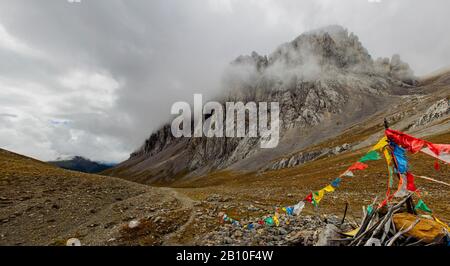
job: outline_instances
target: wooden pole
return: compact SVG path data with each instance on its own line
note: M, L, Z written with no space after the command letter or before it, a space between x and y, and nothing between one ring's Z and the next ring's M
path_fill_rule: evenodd
M345 220L347 212L348 206L348 202L346 202L345 207L344 214L341 222L341 226L342 226Z
M389 128L389 124L386 118L384 118L384 125L385 129L388 129Z

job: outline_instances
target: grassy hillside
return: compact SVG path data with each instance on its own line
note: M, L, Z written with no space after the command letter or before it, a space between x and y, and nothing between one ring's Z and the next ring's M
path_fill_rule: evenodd
M115 178L64 170L42 162L0 149L0 245L64 245L67 239L73 237L79 238L83 245L115 245L162 244L164 235L172 232L185 222L186 210L181 208L182 204L172 195L165 190L150 187ZM165 223L157 223L152 220L147 221L135 231L126 231L126 225L130 220L159 216Z

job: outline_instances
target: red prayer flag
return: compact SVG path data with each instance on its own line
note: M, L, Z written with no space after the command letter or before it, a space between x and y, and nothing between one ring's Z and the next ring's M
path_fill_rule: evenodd
M390 129L386 129L385 133L389 140L390 140L396 143L409 151L413 153L416 153L421 150L424 145L427 144L432 144L427 142L426 141L409 135L402 132ZM431 150L436 149L435 147L430 147Z
M414 176L410 173L408 171L406 175L407 179L407 189L410 191L416 191L417 189L414 183Z
M440 152L449 153L450 153L450 144L434 144L432 145L437 146Z
M310 193L304 200L309 202L312 203L312 193Z
M450 153L450 144L439 144L427 143L427 147L434 153L439 156L442 153Z
M434 153L439 156L442 152L446 153L450 153L450 144L435 144L409 135L402 132L390 129L386 129L385 133L388 139L396 143L411 152L415 153L421 150L425 145Z
M440 169L439 161L437 159L434 164L434 167L436 171L439 171Z
M357 162L355 163L347 169L347 171L362 170L366 169L368 166L369 165L359 162Z
M379 204L378 208L382 208L383 207L387 204L388 200L387 198L385 199Z

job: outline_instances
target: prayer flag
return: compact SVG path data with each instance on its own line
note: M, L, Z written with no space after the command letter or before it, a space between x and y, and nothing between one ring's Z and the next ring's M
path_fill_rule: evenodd
M422 152L433 157L445 162L448 164L450 164L450 152L441 151L439 155L437 155L431 150L427 147L428 148L424 148L420 151ZM435 145L437 145L436 143Z
M367 168L368 166L369 165L359 162L357 162L355 163L347 169L349 170L347 171L362 170L363 170Z
M294 209L294 207L287 207L286 209L286 213L289 215L293 215Z
M373 150L369 152L358 161L361 162L372 161L381 159L381 157L377 151L376 151Z
M434 164L434 167L436 171L439 171L440 169L439 161L437 159Z
M326 192L322 189L323 190L320 190L314 193L313 198L316 204L319 204L323 197L325 193Z
M346 171L344 174L344 176L351 177L355 176L354 175L352 171Z
M265 224L272 226L274 223L273 218L272 217L268 217L264 220Z
M337 186L338 188L341 181L341 178L336 178L331 184L332 186L336 188Z
M312 203L313 196L311 192L307 197L306 195L306 198L304 200L309 202Z
M411 191L416 191L417 189L414 183L414 176L410 173L409 172L406 174L407 178L407 189Z
M372 151L383 149L384 147L388 145L388 140L386 136L382 138L371 150Z
M421 139L416 138L402 132L390 129L386 129L385 133L389 140L390 140L396 143L409 151L413 153L416 153L422 149L422 148L427 142ZM433 150L434 146L429 148Z
M274 221L276 226L278 227L280 223L278 218L275 214L275 216L273 216L273 221Z
M373 211L373 207L374 206L370 205L367 207L367 212L369 216Z
M397 163L398 172L402 174L404 174L407 172L408 168L408 161L406 156L405 149L394 143L392 143L394 150L393 152Z
M306 204L302 201L299 202L299 203L294 206L293 210L293 214L297 215L298 216L302 211L305 205Z
M389 150L385 149L383 152L387 163L389 166L392 162L392 157Z
M431 209L429 209L429 208L424 202L422 199L419 199L419 200L415 207L415 210L419 209L426 212L432 213Z
M323 189L323 190L330 193L330 192L334 192L335 190L333 186L329 185L327 186Z

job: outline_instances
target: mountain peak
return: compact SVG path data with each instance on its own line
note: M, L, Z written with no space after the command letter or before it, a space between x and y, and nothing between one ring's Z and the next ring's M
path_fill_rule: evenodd
M302 34L293 40L278 47L270 56L270 60L272 64L281 63L293 66L305 66L313 64L317 64L321 68L347 69L351 68L361 70L370 71L373 63L371 56L361 43L356 35L352 33L349 34L347 29L340 26L334 25L310 31Z
M212 169L225 169L229 168L257 170L269 162L278 158L295 147L304 147L323 141L339 130L343 130L379 112L399 89L408 93L403 79L412 77L412 70L396 55L391 58L374 60L359 40L357 36L341 26L334 25L303 33L293 40L281 45L271 55L261 55L254 51L249 55L241 55L233 61L224 76L223 83L225 90L219 102L237 101L244 102L278 102L280 107L279 121L280 135L280 146L268 152L258 149L261 138L188 138L175 138L171 133L171 128L169 124L152 133L139 149L130 155L129 159L107 172L113 175L126 176L131 179L139 178L145 169L146 182L171 182L173 178L186 174L193 175L203 174ZM303 134L303 139L292 139L291 134Z
M331 36L334 40L339 40L343 38L347 38L349 35L348 29L340 25L329 25L320 28L314 29L303 33L298 37L302 36L313 35L327 35Z
M375 75L387 76L396 80L411 83L415 78L414 74L409 65L401 60L399 55L394 55L391 59L385 58L374 60L368 51L359 40L358 36L339 25L331 25L306 32L291 41L278 46L270 55L261 55L256 52L252 52L251 55L241 55L232 62L232 66L242 65L247 66L253 66L260 73L268 72L273 74L275 68L277 74L280 72L293 74L298 77L314 80L321 76L327 76L323 73L330 73L333 75L340 72L350 72ZM316 74L311 76L312 73Z

